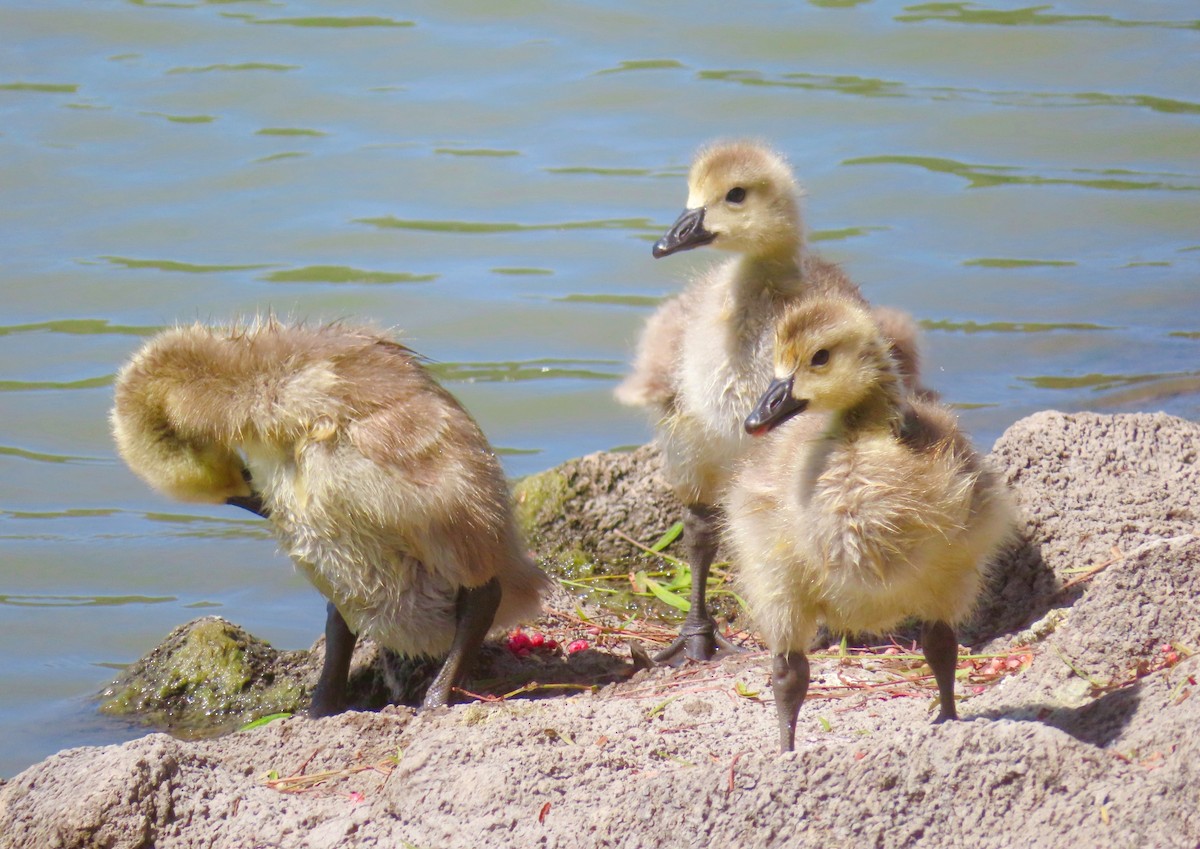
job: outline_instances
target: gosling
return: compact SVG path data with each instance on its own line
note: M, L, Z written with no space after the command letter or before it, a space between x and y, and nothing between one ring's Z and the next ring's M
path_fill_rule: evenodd
M549 579L529 560L515 526L503 471L479 427L451 395L433 380L412 351L370 329L345 325L293 326L265 318L241 327L213 328L197 325L166 330L149 341L118 374L111 422L119 453L132 470L155 489L182 501L232 504L269 519L283 549L327 600L325 661L311 701L310 716L326 716L346 709L349 663L358 637L365 635L403 656L447 657L424 697L424 708L447 704L488 631L537 614Z
M652 250L656 258L708 244L736 253L734 257L709 269L679 295L665 302L648 321L641 338L631 374L615 391L620 403L651 408L657 419L657 437L664 456L666 477L685 508L685 540L693 572L690 607L677 640L654 659L659 663L679 663L685 658L708 660L721 651L737 651L717 630L706 605L706 583L718 542L719 503L734 464L748 445L741 420L771 380L771 332L786 306L815 294L835 294L861 301L859 290L838 266L807 250L794 175L782 157L760 143L739 140L702 149L689 170L687 208ZM909 316L893 311L879 311L905 374L917 380L916 329Z
M945 407L913 397L904 401L889 344L870 315L854 299L813 298L788 310L776 328L774 380L744 423L748 434L770 434L753 447L736 473L727 498L727 538L738 560L745 598L773 657L772 678L782 752L793 750L797 715L809 685L808 649L822 620L835 632L857 633L886 631L910 616L921 620L923 652L936 680L941 703L936 723L957 718L953 689L958 646L954 628L970 611L979 592L985 566L1013 530L1011 497L999 477L985 466Z

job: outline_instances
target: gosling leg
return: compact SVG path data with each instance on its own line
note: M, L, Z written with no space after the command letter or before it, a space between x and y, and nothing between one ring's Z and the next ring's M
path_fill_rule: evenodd
M772 669L772 688L775 699L780 739L780 753L793 751L797 716L807 692L810 676L809 663L805 654L801 652L796 654L779 654L774 657Z
M697 504L688 506L684 519L684 535L692 571L692 584L690 594L690 608L681 627L679 636L662 652L653 659L656 665L679 665L686 659L709 661L720 652L737 653L743 651L720 634L708 609L706 599L707 581L718 543L718 509L709 505Z
M924 656L934 675L939 690L940 712L933 724L958 719L954 694L954 683L957 664L958 648L956 636L951 626L943 621L923 622L921 638Z
M325 655L321 673L307 713L312 717L330 716L344 711L347 703L347 688L350 663L357 638L332 602L327 602ZM226 503L248 511L263 518L270 518L270 513L257 493L246 496L237 496L227 499Z
M333 715L344 711L348 700L347 689L350 664L357 638L333 603L327 602L325 655L322 670L307 713L313 718ZM226 503L246 510L264 518L270 518L270 513L257 493L246 496L237 496L227 499Z
M344 711L348 700L347 689L350 664L357 638L333 603L327 601L325 656L321 672L307 714L313 718L333 715ZM270 513L256 492L246 496L237 496L227 499L227 504L241 508L264 518L270 518Z
M452 688L459 683L466 669L467 664L475 659L486 635L490 629L501 600L501 588L498 579L494 578L478 587L460 589L456 602L456 630L450 651L439 672L426 694L422 704L423 709L446 705L450 702Z
M321 717L333 715L344 711L348 702L347 690L350 665L357 638L333 603L329 601L327 608L325 655L322 670L309 707L308 713L310 717Z

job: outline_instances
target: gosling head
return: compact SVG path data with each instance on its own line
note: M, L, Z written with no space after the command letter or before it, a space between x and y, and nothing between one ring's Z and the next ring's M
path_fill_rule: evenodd
M839 298L811 298L801 302L785 313L776 327L775 352L775 378L743 424L750 435L761 435L805 410L817 412L844 412L860 404L874 391L894 387L896 382L889 346L869 313L859 304Z
M759 143L747 141L715 144L699 153L690 170L687 207L670 229L653 247L653 255L657 258L704 245L760 256L795 254L802 241L801 220L796 198L797 187L791 170L781 156Z

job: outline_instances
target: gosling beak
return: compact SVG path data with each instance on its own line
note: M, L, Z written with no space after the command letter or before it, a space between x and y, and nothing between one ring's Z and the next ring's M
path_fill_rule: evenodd
M705 207L685 210L667 232L655 243L652 253L655 258L661 258L676 252L690 249L711 243L717 236L704 228Z
M753 436L762 435L793 416L801 412L807 407L808 401L795 399L792 394L793 377L774 379L755 407L745 420L744 427L747 433Z

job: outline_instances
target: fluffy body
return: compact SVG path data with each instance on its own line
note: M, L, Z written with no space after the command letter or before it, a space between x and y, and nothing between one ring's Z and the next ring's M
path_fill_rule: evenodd
M669 481L684 504L716 504L735 465L749 443L741 423L771 379L771 349L775 325L789 305L810 296L836 294L861 301L859 289L838 266L807 250L795 179L786 162L771 149L751 141L714 144L699 153L689 172L688 211L703 210L703 227L714 236L710 244L736 254L703 273L680 294L662 304L643 329L631 375L616 389L616 398L627 405L648 407L656 416L658 441L663 449ZM903 337L909 372L916 373L915 325L904 314L889 310L889 333ZM726 199L733 188L745 190L744 200L734 204Z
M498 579L503 596L493 625L499 628L536 614L547 578L528 558L514 524L503 471L480 429L454 398L431 378L413 352L368 328L340 325L292 326L270 319L235 328L184 327L167 330L150 340L118 374L112 424L119 452L131 469L153 487L179 500L217 503L253 495L261 499L283 549L352 629L405 656L441 656L450 649L456 626L455 607L459 591Z
M919 399L902 399L888 343L873 320L856 302L819 298L792 309L779 326L775 374L778 380L790 380L794 400L807 403L803 411L778 426L752 448L734 479L727 502L728 537L740 566L740 579L751 613L774 655L806 652L821 621L838 633L867 633L887 630L909 617L952 625L967 617L978 595L986 564L1013 530L1012 506L1004 485L975 452L946 408ZM813 427L814 414L823 424Z
M667 403L658 403L657 437L664 455L666 474L683 504L717 504L736 462L748 447L749 439L742 426L743 420L771 379L771 331L788 305L817 291L840 291L853 296L858 291L838 267L814 257L806 257L806 270L766 268L740 255L714 268L679 296L681 325L677 349L669 362L674 390Z

